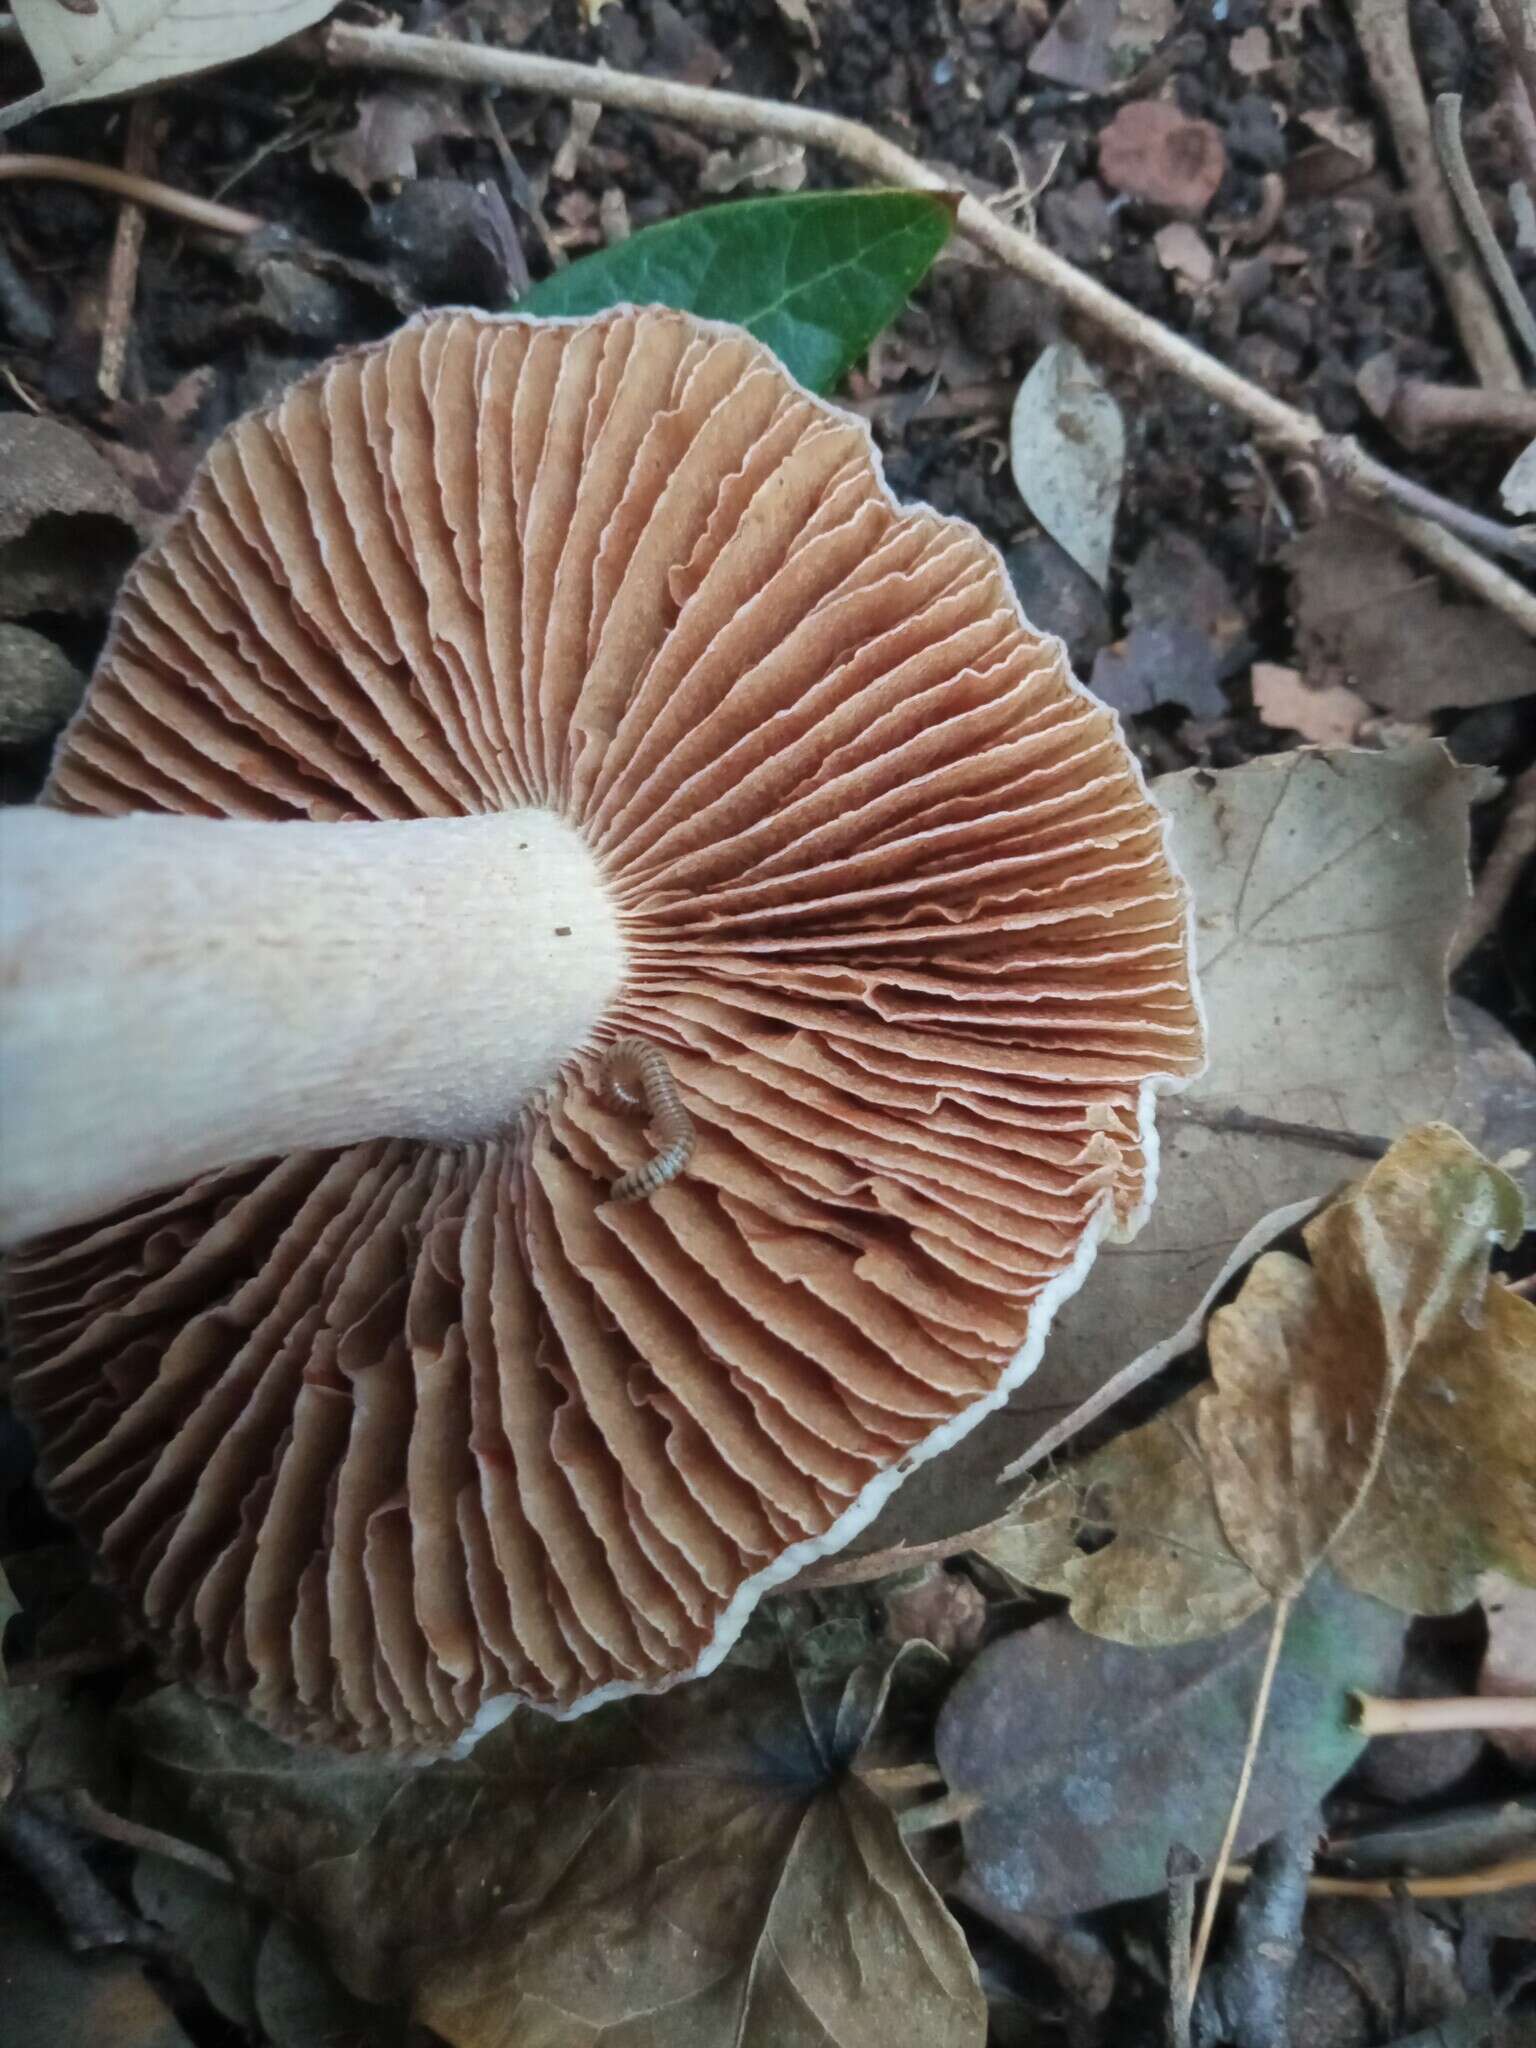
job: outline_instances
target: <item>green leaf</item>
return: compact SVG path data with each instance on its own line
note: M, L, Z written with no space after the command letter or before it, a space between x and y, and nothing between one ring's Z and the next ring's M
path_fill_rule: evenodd
M1213 1855L1226 1821L1271 1624L1267 1611L1218 1638L1162 1649L1134 1649L1086 1634L1062 1616L1004 1638L985 1649L956 1684L939 1719L935 1750L951 1794L972 1795L981 1803L962 1823L968 1867L975 1883L1011 1910L1066 1915L1162 1889L1169 1843L1181 1841L1205 1859ZM1324 1569L1313 1579L1291 1614L1237 1846L1239 1851L1304 1821L1364 1746L1347 1724L1346 1693L1391 1684L1399 1666L1404 1620L1388 1608L1345 1589Z
M518 310L542 316L586 315L622 304L656 304L742 325L773 350L796 378L812 391L829 392L904 304L950 236L956 204L948 194L874 190L809 194L726 203L647 229L540 282L519 302Z

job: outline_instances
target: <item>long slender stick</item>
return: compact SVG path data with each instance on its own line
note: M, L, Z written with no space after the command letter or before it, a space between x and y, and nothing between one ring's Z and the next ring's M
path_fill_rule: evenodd
M1446 92L1435 99L1432 118L1433 131L1444 175L1460 210L1467 231L1474 242L1511 325L1536 365L1536 323L1486 212L1468 163L1461 133L1461 97Z
M59 155L17 152L0 154L0 179L43 179L73 183L102 191L145 207L158 210L217 233L240 237L254 233L265 225L261 217L186 193L158 181L103 165Z
M1424 493L1347 439L1330 436L1318 420L1263 390L1160 322L1148 317L968 194L956 209L959 230L1010 269L1037 281L1086 318L1246 419L1264 439L1291 456L1328 465L1329 474L1351 493L1374 501L1379 516L1441 569L1536 637L1536 594L1452 534L1420 515ZM321 38L328 60L341 68L388 71L598 102L722 132L771 135L828 151L888 184L914 190L947 191L947 179L861 123L815 109L515 51L336 22Z
M1313 1874L1307 1880L1308 1895L1388 1899L1403 1894L1416 1899L1444 1899L1492 1895L1536 1885L1536 1856L1525 1856L1473 1871L1448 1876L1369 1879ZM1247 1884L1252 1874L1248 1866L1233 1864L1225 1874L1228 1886Z
M1479 382L1493 389L1519 389L1520 374L1437 164L1429 111L1413 54L1407 0L1346 0L1374 88L1390 128L1404 180L1408 207L1426 256L1437 277L1465 351Z
M1536 1729L1536 1697L1504 1696L1396 1699L1356 1693L1352 1696L1354 1704L1354 1726L1365 1736L1425 1734L1456 1730L1515 1730Z
M1222 1890L1244 1810L1265 1725L1271 1691L1293 1603L1289 1596L1277 1598L1266 1654L1250 1720L1248 1737L1236 1788L1205 1900L1192 1952L1187 2005L1192 2010L1210 1941Z

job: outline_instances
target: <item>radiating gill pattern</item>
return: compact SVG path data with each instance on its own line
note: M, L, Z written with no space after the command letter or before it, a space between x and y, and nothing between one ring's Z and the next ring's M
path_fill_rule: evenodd
M574 1057L549 1094L470 1146L379 1141L219 1172L23 1249L10 1271L15 1399L39 1436L50 1500L82 1530L169 1664L289 1734L349 1745L442 1748L508 1695L565 1712L608 1690L661 1687L717 1655L762 1583L850 1531L913 1453L995 1395L1089 1236L1143 1204L1151 1080L1187 1077L1202 1057L1181 883L1118 727L1020 616L997 557L970 529L891 500L863 425L806 396L750 338L662 311L626 311L568 326L442 315L334 364L220 438L176 520L130 576L88 704L61 746L47 800L76 810L294 819L402 819L546 806L582 830L622 911L630 969L603 1040L634 1034L660 1050L698 1135L686 1172L642 1201L613 1204L609 1187L656 1151L643 1119L613 1097L601 1054ZM487 947L519 943L515 905Z

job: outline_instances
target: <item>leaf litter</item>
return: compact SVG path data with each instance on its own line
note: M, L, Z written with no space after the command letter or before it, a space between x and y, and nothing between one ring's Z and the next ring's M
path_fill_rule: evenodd
M484 1739L467 1759L418 1767L297 1752L185 1689L157 1692L130 1715L141 1768L140 1809L219 1846L268 1900L304 1914L354 1997L404 2001L455 2048L521 2048L531 2040L673 2044L816 2044L910 2038L941 2048L981 2048L985 2007L964 1937L900 1840L894 1814L860 1776L894 1691L931 1683L932 1650L874 1651L858 1629L832 1620L786 1641L768 1624L755 1630L723 1672L661 1698L614 1704L570 1725L520 1713Z

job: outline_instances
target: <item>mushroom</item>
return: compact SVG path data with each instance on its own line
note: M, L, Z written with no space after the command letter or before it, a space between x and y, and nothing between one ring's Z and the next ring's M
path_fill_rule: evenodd
M37 1435L49 1501L82 1532L169 1665L294 1738L425 1751L470 1740L521 1700L563 1715L712 1669L763 1592L853 1537L907 1471L960 1437L1025 1377L1103 1235L1138 1224L1155 1182L1154 1096L1197 1072L1203 1054L1184 889L1118 723L1020 614L996 553L965 525L893 501L865 426L805 393L751 337L669 311L628 309L564 324L450 313L335 361L215 443L185 505L129 576L86 704L61 743L41 808L3 819L6 1185L15 1402Z

